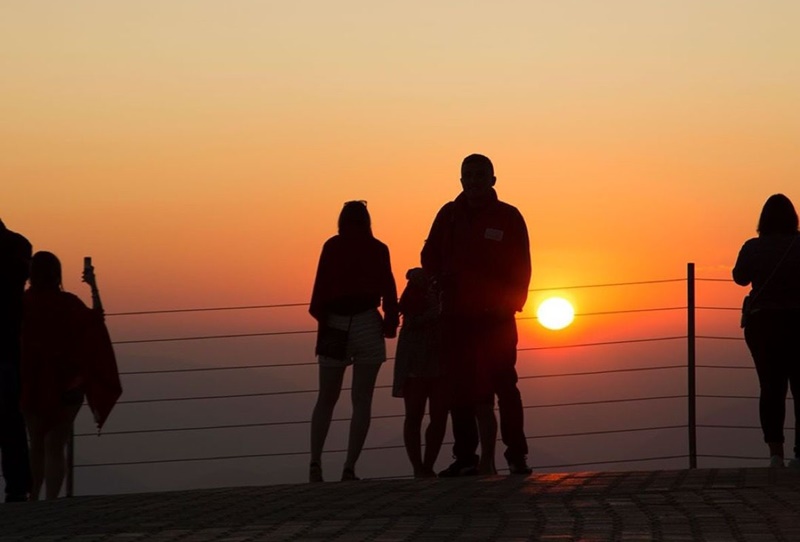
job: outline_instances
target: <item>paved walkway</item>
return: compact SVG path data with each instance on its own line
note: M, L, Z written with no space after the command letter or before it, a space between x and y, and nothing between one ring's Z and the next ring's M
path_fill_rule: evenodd
M217 541L379 541L518 541L529 540L632 541L691 540L718 541L800 541L800 471L785 469L701 469L697 470L537 474L527 477L496 477L429 480L388 480L232 488L144 494L80 497L49 502L0 505L0 542L23 541L173 541L194 542Z

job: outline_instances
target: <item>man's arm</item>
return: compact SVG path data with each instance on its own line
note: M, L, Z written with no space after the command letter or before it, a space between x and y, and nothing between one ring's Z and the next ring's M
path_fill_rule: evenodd
M423 247L421 254L421 262L427 276L436 278L440 276L443 271L444 263L443 258L445 238L447 225L450 221L450 204L446 204L437 214L432 225L428 236Z
M752 260L751 256L750 243L745 243L740 250L734 267L732 270L732 277L735 283L741 286L746 286L752 282L752 273L751 264Z
M523 217L519 211L515 209L514 230L513 240L514 242L512 256L512 266L510 270L510 284L509 293L511 297L510 301L517 312L521 311L527 299L528 291L532 272L529 237L527 227Z
M325 319L326 304L328 300L329 290L329 270L332 258L330 246L327 241L323 246L318 264L316 275L312 291L312 295L309 308L309 312L316 320L321 321Z

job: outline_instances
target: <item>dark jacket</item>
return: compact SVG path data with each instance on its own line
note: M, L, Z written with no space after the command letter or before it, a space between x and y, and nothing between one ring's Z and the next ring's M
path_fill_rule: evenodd
M380 241L368 235L337 235L325 241L320 258L313 288L309 312L319 322L324 323L328 314L351 315L381 306L384 314L384 328L388 336L394 336L399 322L396 284L392 272L388 247Z
M444 205L436 216L421 254L423 269L438 282L442 292L442 311L444 315L469 317L492 316L508 316L522 310L526 300L531 276L531 267L528 232L524 219L516 208L497 199L496 193L492 189L491 200L487 205L477 208L470 207L463 192L453 201Z
M26 281L28 277L32 248L31 243L21 234L8 230L0 220L0 363L18 364L20 329L22 318L22 300Z
M62 410L65 394L72 392L85 393L98 427L102 426L122 392L113 348L101 313L88 308L76 295L58 290L29 290L24 294L24 318L22 330L22 392L21 407L24 412L33 413L41 418L46 428L55 425Z

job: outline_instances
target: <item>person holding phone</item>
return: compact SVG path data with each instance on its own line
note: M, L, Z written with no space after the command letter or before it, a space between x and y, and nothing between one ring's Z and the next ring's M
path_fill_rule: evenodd
M43 484L47 500L59 497L64 478L66 463L65 450L74 420L86 397L100 430L121 392L114 352L104 322L102 307L96 302L91 310L75 295L63 290L61 264L58 258L50 252L40 251L33 255L30 270L30 285L23 297L23 312L21 371L22 381L21 408L26 422L30 443L30 463L32 478L30 500L38 500ZM83 277L96 295L96 284L92 267L89 261Z

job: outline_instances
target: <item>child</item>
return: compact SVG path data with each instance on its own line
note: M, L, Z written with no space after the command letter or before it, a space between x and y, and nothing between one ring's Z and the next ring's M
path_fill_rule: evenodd
M403 318L396 351L393 389L392 396L405 398L404 444L416 478L427 478L436 477L434 466L445 434L447 419L447 405L445 388L439 362L440 337L438 296L431 283L421 268L413 268L406 273L408 283L400 298L400 312ZM429 423L425 433L425 447L424 460L421 451L421 428L427 402L429 413Z

